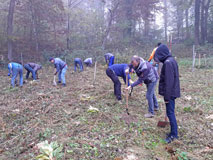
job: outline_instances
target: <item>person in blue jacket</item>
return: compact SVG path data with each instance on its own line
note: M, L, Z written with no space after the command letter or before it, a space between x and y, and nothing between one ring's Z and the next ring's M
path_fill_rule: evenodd
M159 84L159 94L163 96L166 107L166 113L168 118L169 118L171 129L170 133L167 136L165 140L168 143L172 142L173 140L178 138L178 128L175 113L175 99L179 97L180 97L180 89L179 72L178 65L175 59L171 54L167 46L163 44L161 44L157 49L154 56L154 61L163 63L163 65L161 71L160 79Z
M122 100L121 91L121 83L118 77L122 77L125 83L125 84L128 83L128 85L130 84L131 80L131 78L129 74L131 71L131 66L130 66L127 64L114 64L110 66L106 69L106 73L109 78L113 81L114 85L114 94L116 97L118 101ZM128 81L127 83L126 80L126 74L128 77Z
M12 87L15 87L15 80L18 75L19 75L20 79L19 81L21 88L23 85L23 66L21 64L13 62L12 62L8 64L8 75L9 77L12 73L12 77L11 82Z
M93 62L92 59L93 58L88 58L84 60L84 64L87 66L90 66L91 67Z
M110 53L107 53L104 55L105 61L108 65L109 66L113 65L114 63L114 55Z
M65 87L66 86L66 82L65 75L68 67L66 63L59 58L52 58L52 57L48 60L55 65L56 71L54 75L57 75L58 73L58 83L61 83L62 80L62 85Z
M83 64L81 59L79 58L75 58L74 61L74 70L76 73L76 67L77 69L79 65L80 71L81 73L83 70Z

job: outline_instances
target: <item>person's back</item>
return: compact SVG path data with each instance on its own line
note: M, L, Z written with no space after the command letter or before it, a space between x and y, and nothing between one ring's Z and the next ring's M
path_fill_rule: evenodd
M88 66L92 66L92 58L88 58L84 60L84 63Z
M42 66L38 64L30 62L31 63L26 63L29 64L30 67L33 68L34 71L36 71L42 68Z
M114 64L114 55L110 53L107 53L104 55L105 59L105 60L108 65L109 66L110 66Z
M54 63L57 69L57 67L58 65L60 69L63 69L66 64L64 61L59 58L54 58Z
M125 74L125 69L128 68L128 64L114 64L108 67L113 70L117 76L123 77Z
M74 61L74 70L76 73L76 69L78 66L79 64L80 70L81 71L83 71L83 64L81 58L75 58Z
M21 64L14 62L12 62L8 64L8 76L10 76L12 72L12 75L11 84L14 88L15 84L15 80L18 74L19 74L20 78L20 81L19 82L21 87L23 84L23 66Z

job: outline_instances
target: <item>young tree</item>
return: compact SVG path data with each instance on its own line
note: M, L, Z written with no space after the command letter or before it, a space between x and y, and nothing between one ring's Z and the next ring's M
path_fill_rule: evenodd
M195 16L194 29L195 27L194 32L194 36L195 44L198 45L199 45L200 38L199 34L200 36L199 32L200 34L200 28L199 30L200 24L200 6L201 0L195 0Z

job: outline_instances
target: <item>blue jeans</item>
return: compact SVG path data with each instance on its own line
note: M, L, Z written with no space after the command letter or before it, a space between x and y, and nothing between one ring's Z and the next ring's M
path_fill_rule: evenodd
M17 67L12 69L12 76L11 83L12 87L15 87L15 80L19 73L20 81L19 79L20 86L23 86L23 67L21 66Z
M158 105L157 99L155 95L155 88L158 80L154 81L156 82L152 82L148 84L146 84L147 90L146 95L146 99L147 97L149 107L148 111L152 114L154 114L154 108L158 109L159 106Z
M67 64L58 74L58 79L60 83L62 79L62 83L65 84L66 84L65 76L68 66L67 68Z
M32 76L35 81L36 79L36 72L33 70L34 69L30 67L29 64L25 64L24 67L27 71L26 78L27 80L29 78L29 74L32 73Z
M171 98L169 101L169 103L166 103L166 113L169 119L171 128L171 131L169 135L174 137L177 138L178 138L178 131L176 119L175 114L175 98Z
M110 57L108 66L110 66L114 64L114 56Z
M77 61L73 62L75 63L74 66L74 70L76 73L76 68L78 68L78 64L80 68L80 72L83 71L83 66L82 62Z

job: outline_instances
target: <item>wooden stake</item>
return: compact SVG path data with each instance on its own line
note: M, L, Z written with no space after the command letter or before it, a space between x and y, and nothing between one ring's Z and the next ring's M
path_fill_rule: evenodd
M193 57L192 70L194 73L194 69L196 57L195 46L194 44L193 46Z
M128 107L128 93L129 95L128 90L126 90L126 111L129 116ZM126 85L128 89L128 72L126 75Z
M95 63L94 74L93 86L95 83L96 78L97 66L97 60Z
M23 66L23 60L22 51L21 53L21 62Z
M199 67L200 69L201 61L200 58L201 60L201 55L199 53Z
M206 59L206 54L204 54L204 58L205 68L207 64Z

